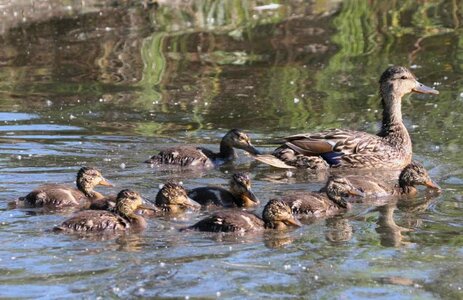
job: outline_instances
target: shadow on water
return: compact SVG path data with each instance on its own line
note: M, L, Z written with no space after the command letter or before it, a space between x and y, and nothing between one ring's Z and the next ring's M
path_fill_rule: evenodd
M462 223L463 161L460 153L463 109L461 27L463 11L461 1L323 1L278 3L270 1L76 1L64 6L61 1L7 3L0 6L0 146L0 242L0 268L1 296L14 298L103 297L194 297L261 298L265 297L358 298L461 298ZM188 188L209 185L227 186L231 172L250 171L254 192L263 204L289 190L320 190L328 174L270 169L240 151L236 161L216 169L193 171L153 168L141 162L168 146L190 143L218 150L221 137L231 128L242 128L263 152L270 152L281 138L294 133L340 127L376 132L381 118L377 84L379 75L390 64L408 65L421 81L441 91L438 97L415 95L403 98L403 115L414 144L414 159L421 161L445 191L435 198L421 192L415 200L354 203L352 210L342 215L312 221L297 230L240 237L178 232L179 228L193 224L208 212L188 213L180 217L148 218L149 227L144 233L97 239L51 234L47 232L70 214L42 214L24 210L7 210L7 203L41 184L58 182L74 185L75 174L82 165L96 165L116 186L103 192L111 196L124 188L138 189L146 199L154 199L160 185L169 180L181 181ZM389 178L397 175L372 173L374 177Z

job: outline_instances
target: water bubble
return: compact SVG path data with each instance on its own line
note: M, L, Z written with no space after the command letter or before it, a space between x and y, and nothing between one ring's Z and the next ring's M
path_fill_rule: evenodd
M285 175L287 175L285 176L289 178L293 176L293 172L288 170L289 171L286 171Z
M294 98L294 103L296 104L300 102L300 99L298 98Z
M126 164L125 163L121 163L120 166L121 169L125 169L126 168Z
M185 297L185 300L189 300L190 298L187 294Z
M160 267L165 267L165 263L164 262L160 262L159 266L160 264Z
M314 275L313 279L314 278L316 280L320 279L319 278L319 276L318 275Z
M19 161L20 159L21 161L22 157L21 155L17 155L16 157Z
M291 269L291 265L284 265L284 270L288 270Z
M216 296L219 297L221 296L221 292L217 291L219 292L216 292Z

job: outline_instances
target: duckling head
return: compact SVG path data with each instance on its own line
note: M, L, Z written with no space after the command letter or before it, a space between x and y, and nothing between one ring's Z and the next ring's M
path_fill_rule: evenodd
M252 145L251 140L249 136L243 132L237 129L232 129L224 136L222 140L222 144L224 144L230 147L241 149L251 154L256 155L261 153Z
M173 182L167 182L161 189L157 194L155 202L156 206L157 206L169 211L175 211L179 209L191 208L194 209L198 209L202 206L200 204L188 197L187 192L183 186L177 183Z
M143 201L141 196L140 193L130 189L124 189L119 192L116 199L116 211L120 213L122 215L129 216L133 215L134 211L143 205Z
M295 227L300 227L301 225L300 221L295 218L289 205L284 202L277 199L271 199L264 208L262 215L266 227L281 230L285 229L290 226Z
M364 197L365 195L364 193L352 185L352 183L346 178L338 176L331 176L328 180L326 187L326 192L328 197L339 206L343 208L348 208L349 204L345 198L352 196L357 196Z
M437 184L433 182L423 165L417 162L412 162L403 169L399 176L399 186L404 189L418 185L426 186L426 187L437 190L440 190L440 188Z
M76 184L79 190L81 190L86 196L93 197L95 193L93 190L95 186L99 185L112 187L113 185L103 177L100 171L92 167L83 167L77 172Z
M439 94L438 91L423 84L417 81L416 77L412 74L410 70L402 66L391 66L385 70L381 76L379 81L380 85L380 93L383 99L390 99L389 95L392 94L399 99L406 94L413 92L427 94Z
M235 203L240 207L251 207L256 206L260 204L260 202L251 189L251 181L249 175L246 173L239 172L241 173L236 173L231 177L230 182L230 189L232 194L238 199L239 199L239 203Z

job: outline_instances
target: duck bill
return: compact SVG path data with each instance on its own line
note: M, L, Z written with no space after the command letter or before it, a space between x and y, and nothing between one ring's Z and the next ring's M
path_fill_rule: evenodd
M259 155L260 153L260 151L251 144L253 143L248 142L247 145L242 148L242 150L243 150L253 155Z
M190 208L194 210L197 210L201 208L201 205L199 203L188 197L185 197L184 202L181 204L185 207Z
M354 188L355 189L352 189L347 193L351 196L365 197L365 193L358 189Z
M431 180L427 180L425 183L425 186L429 188L437 190L441 190L441 187Z
M115 186L104 178L102 178L102 180L97 184L104 186L113 187Z
M259 204L260 202L259 200L251 190L250 190L243 196L244 200L245 206L254 206Z
M413 92L424 94L432 94L436 95L439 94L439 91L436 90L421 83L417 81L416 84L415 88L412 89Z
M284 223L287 225L293 226L296 227L301 227L302 225L302 223L293 215L292 214L291 218L287 219Z

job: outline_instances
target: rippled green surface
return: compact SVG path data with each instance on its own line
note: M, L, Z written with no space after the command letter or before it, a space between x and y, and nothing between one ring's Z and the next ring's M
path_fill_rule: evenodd
M138 4L71 5L51 18L36 20L23 11L28 20L6 25L14 11L1 7L9 17L3 20L0 53L0 297L4 298L187 297L265 298L422 299L463 297L463 252L462 223L463 161L462 156L463 82L462 2L450 1L313 1L309 4L294 2L264 7L272 1L200 1L172 4L160 2L158 7ZM177 218L150 219L146 232L103 240L79 239L46 231L66 218L67 214L44 215L30 210L7 210L7 203L45 182L72 182L81 165L95 165L118 187L98 190L109 194L130 186L138 190L147 198L153 200L160 184L173 177L189 188L210 184L226 185L231 171L251 171L254 191L263 202L294 189L318 189L325 177L296 171L292 176L253 162L243 154L236 163L213 170L194 172L180 172L152 169L140 162L170 144L193 143L217 149L219 140L228 129L238 127L250 133L256 145L270 151L275 140L293 133L336 127L377 131L381 114L377 92L378 75L391 63L409 66L422 82L440 90L439 97L413 95L403 100L404 119L414 142L415 159L423 162L444 191L438 198L423 194L411 203L356 204L347 215L311 223L295 231L240 237L178 232L178 228L191 224L203 216L192 212Z

